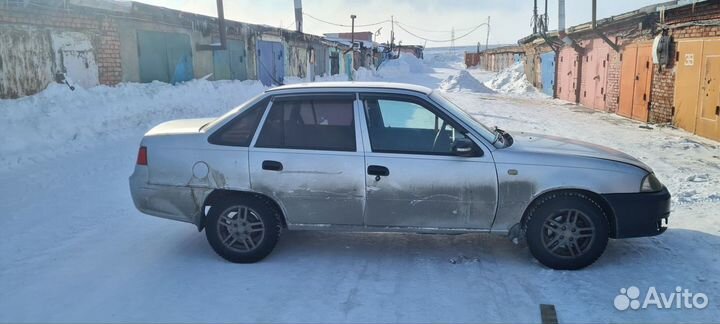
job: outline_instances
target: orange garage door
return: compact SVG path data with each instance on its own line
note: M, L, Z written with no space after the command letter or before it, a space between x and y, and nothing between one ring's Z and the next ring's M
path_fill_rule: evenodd
M675 105L676 109L675 124L679 127L702 136L716 140L720 140L720 84L720 39L697 39L693 40L685 40L678 42L677 64L675 86Z
M623 51L622 56L622 61L619 108L617 112L620 115L642 121L647 121L653 68L652 61L652 43L629 44Z

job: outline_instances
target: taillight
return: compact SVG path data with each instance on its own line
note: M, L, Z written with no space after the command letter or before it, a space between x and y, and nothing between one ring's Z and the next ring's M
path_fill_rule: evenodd
M137 165L142 165L146 166L147 164L147 149L145 146L141 146L139 149L137 159Z

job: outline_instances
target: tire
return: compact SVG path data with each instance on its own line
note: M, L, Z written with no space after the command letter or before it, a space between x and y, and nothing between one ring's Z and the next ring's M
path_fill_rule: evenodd
M539 262L548 267L559 270L575 270L584 268L595 262L603 253L607 245L609 234L609 227L607 218L599 204L591 198L584 194L575 192L564 192L548 195L532 206L525 224L526 239L531 253Z
M244 197L237 197L212 206L209 211L205 230L207 239L210 245L217 254L226 260L235 263L253 263L261 260L271 253L278 241L281 229L280 213L262 200Z

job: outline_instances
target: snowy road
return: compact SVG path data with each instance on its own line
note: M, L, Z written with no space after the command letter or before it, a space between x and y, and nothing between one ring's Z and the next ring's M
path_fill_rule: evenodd
M109 129L120 129L122 134L99 134L96 141L80 139L77 146L58 140L56 145L0 170L0 204L5 208L0 219L0 322L455 322L540 322L539 304L555 304L561 322L708 322L720 319L720 151L718 144L669 128L644 129L632 121L537 96L488 93L476 86L449 94L456 102L488 124L510 130L539 132L575 138L622 149L650 164L675 196L670 230L659 237L611 241L604 256L588 269L572 272L548 270L535 261L527 250L515 246L503 237L484 235L439 236L406 234L375 234L284 232L275 251L265 261L250 265L233 265L218 258L193 226L143 215L133 208L126 179L132 171L139 138L150 125L167 117L200 117L227 109L214 107L199 111L196 107L227 102L216 97L176 113L160 113L126 127L107 125ZM708 295L710 304L704 309L639 310L617 311L612 304L620 289L631 286L671 293L678 286ZM458 63L434 62L420 70L413 69L407 74L386 72L385 80L412 82L438 88L447 77L460 75ZM19 105L31 105L35 102L0 101L0 115ZM239 102L261 89L254 88L232 98ZM482 81L492 77L487 72L473 71L469 74ZM160 93L152 93L149 103L169 101ZM216 96L234 85L228 84L216 92L202 90L207 96ZM109 106L127 99L120 96L102 100ZM21 148L22 138L10 140Z

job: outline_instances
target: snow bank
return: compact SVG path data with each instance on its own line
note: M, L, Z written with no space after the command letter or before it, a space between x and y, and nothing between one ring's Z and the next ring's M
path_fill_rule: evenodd
M112 87L99 86L88 89L78 87L73 92L66 85L52 84L39 94L15 100L0 100L0 137L4 140L0 150L0 168L5 168L43 157L52 157L61 152L75 149L101 142L102 138L141 134L152 126L169 119L218 116L264 90L263 86L257 81L215 81L195 80L175 86L158 82L146 84L128 83Z
M524 66L521 62L497 73L492 79L485 82L486 86L500 93L507 94L531 97L548 97L536 88L526 79L524 71Z
M357 81L380 81L382 80L382 76L377 72L373 69L366 68L364 67L360 67L359 69L355 71L354 76L354 80Z
M433 72L433 69L427 66L424 62L413 55L405 53L401 53L400 57L397 59L390 60L383 62L379 69L380 73L385 76L394 76L425 73Z
M424 62L428 65L432 67L443 68L447 68L464 69L464 52L458 51L453 52L445 50L440 51L434 50L426 50L424 56Z
M474 77L466 70L462 70L456 75L451 75L441 82L440 87L441 90L447 92L452 92L467 91L481 93L493 93L494 91L490 89Z

